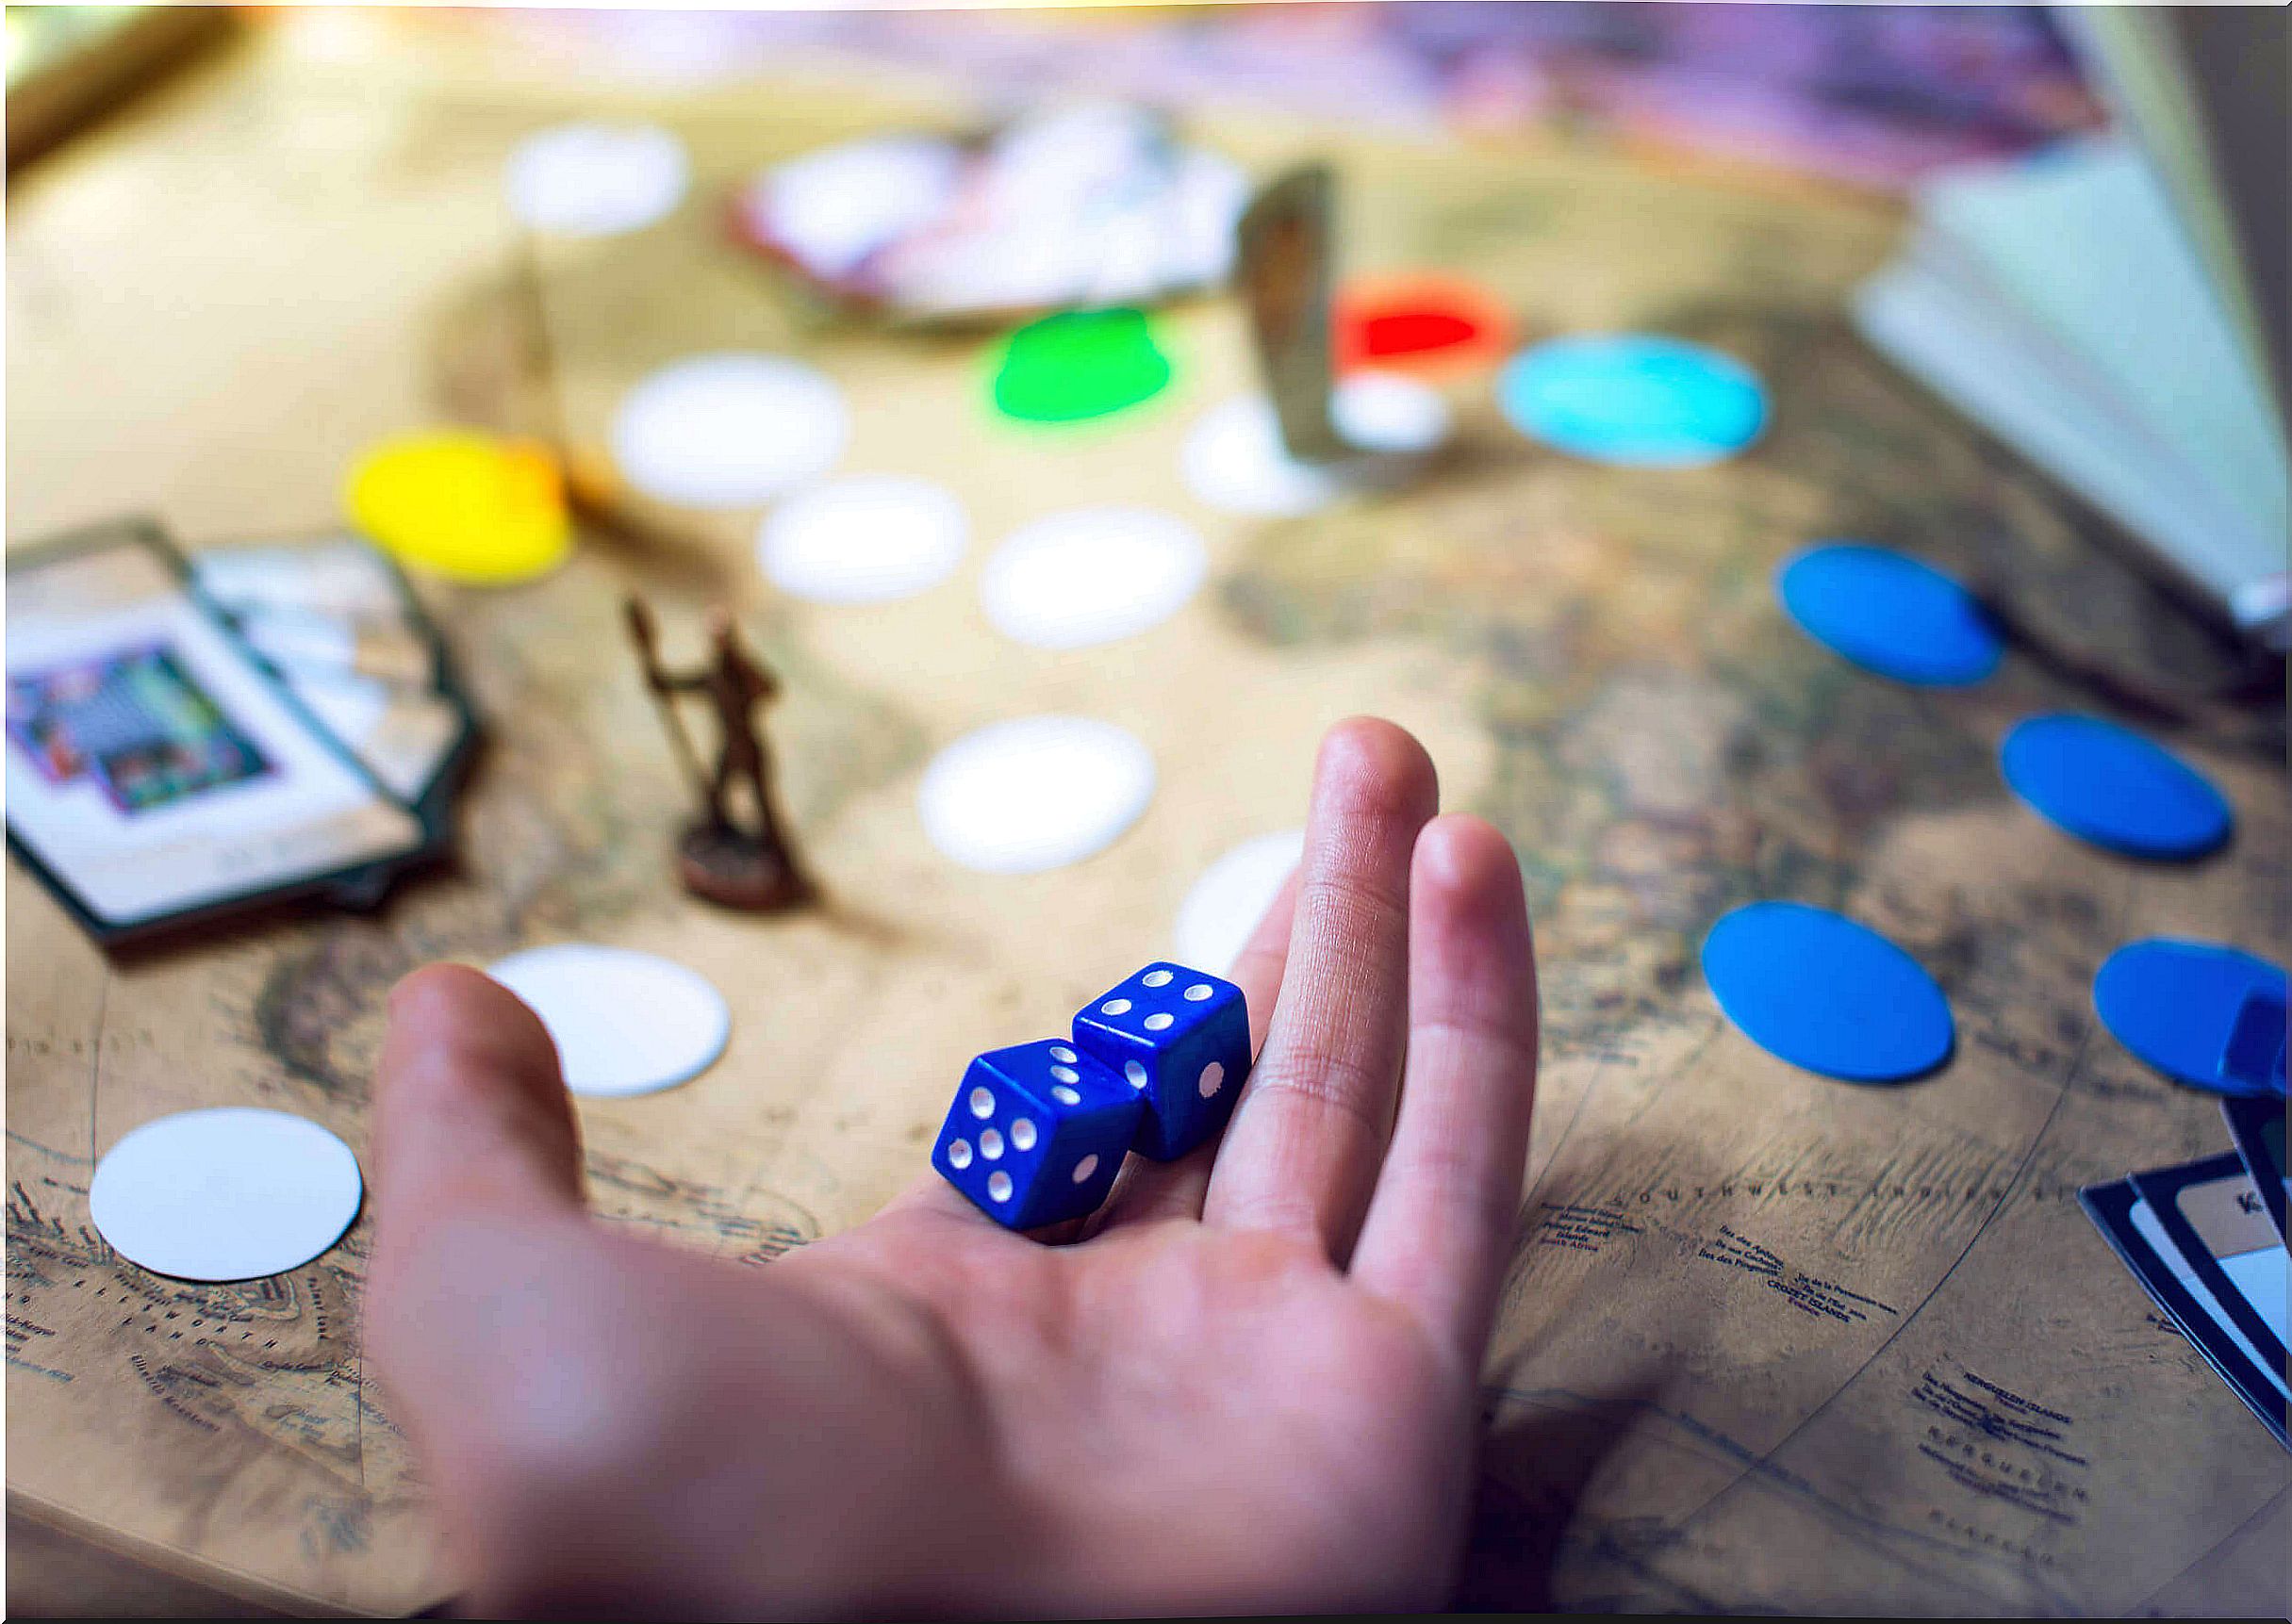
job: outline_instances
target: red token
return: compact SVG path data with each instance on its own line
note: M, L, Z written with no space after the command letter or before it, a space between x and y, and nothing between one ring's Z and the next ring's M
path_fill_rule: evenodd
M1339 372L1374 369L1451 377L1494 365L1512 349L1512 321L1499 298L1488 288L1461 278L1432 272L1397 272L1353 278L1339 288L1334 299L1335 365Z

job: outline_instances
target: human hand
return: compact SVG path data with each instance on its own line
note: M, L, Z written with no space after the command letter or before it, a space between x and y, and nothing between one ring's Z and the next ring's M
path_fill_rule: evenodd
M1354 720L1323 742L1304 858L1236 966L1262 1050L1223 1139L1170 1165L1133 1159L1079 1242L1054 1245L1001 1230L933 1173L867 1223L752 1269L635 1238L584 1211L578 1134L549 1037L498 983L451 965L417 972L393 993L375 1125L378 1241L367 1315L369 1349L423 1463L475 1611L732 1616L1247 1613L1439 1607L1454 1579L1473 1483L1478 1370L1516 1219L1535 1072L1537 1003L1529 928L1514 854L1494 828L1468 816L1437 817L1434 772L1417 743L1391 724Z

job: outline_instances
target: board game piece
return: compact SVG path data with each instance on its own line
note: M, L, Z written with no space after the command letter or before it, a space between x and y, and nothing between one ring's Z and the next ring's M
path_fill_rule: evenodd
M687 161L682 142L669 131L655 125L582 122L557 125L535 133L517 145L504 169L504 188L511 211L527 228L557 235L583 238L617 235L649 226L676 209L687 184Z
M2281 1240L2287 1236L2286 1111L2282 1101L2264 1095L2242 1095L2223 1099L2222 1108L2241 1158Z
M1173 948L1181 961L1213 968L1216 974L1228 974L1282 885L1303 857L1304 831L1300 828L1276 831L1252 838L1228 850L1202 872L1181 903L1173 928Z
M2008 731L2000 747L2000 768L2008 786L2022 802L2063 831L2122 855L2163 860L2190 860L2209 854L2228 840L2234 821L2229 804L2206 778L2160 746L2117 724L2086 715L2056 714L2026 718Z
M1063 423L1101 418L1138 404L1160 393L1171 380L1172 366L1144 311L1129 308L1061 312L1021 326L1008 340L993 379L993 400L1004 416L1028 422Z
M2256 1083L2223 1077L2220 1064L2240 1010L2254 992L2279 1003L2285 999L2287 980L2284 968L2231 946L2156 937L2130 943L2113 952L2095 975L2091 994L2095 1010L2108 1030L2142 1061L2188 1086L2215 1092L2282 1092L2281 1073Z
M1181 450L1180 474L1189 490L1206 504L1224 511L1264 517L1297 517L1325 507L1354 492L1400 485L1421 470L1424 457L1448 439L1452 418L1443 397L1424 384L1385 373L1361 372L1338 382L1331 399L1331 415L1349 451L1335 462L1307 463L1288 454L1271 402L1261 395L1238 396L1212 408L1195 423Z
M842 390L813 367L783 356L745 352L721 352L690 357L650 373L622 399L609 432L614 459L630 487L661 501L701 509L738 509L759 505L791 486L824 474L842 453L849 435L849 414Z
M1441 380L1468 376L1497 364L1511 350L1513 324L1505 303L1492 290L1463 277L1421 271L1351 276L1338 286L1333 302L1334 364L1340 377L1363 369L1377 369Z
M2267 1369L2282 1378L2286 1370L2288 1270L2285 1249L2240 1157L2230 1152L2185 1166L2131 1174L2132 1183L2169 1240Z
M488 965L486 973L523 1001L540 1020L556 1047L567 1088L575 1095L619 1098L660 1091L697 1077L717 1059L729 1038L731 1016L724 995L705 977L664 957L625 948L571 943L519 950Z
M1787 614L1813 639L1862 668L1914 685L1958 686L1978 682L1995 671L2003 648L2000 632L1973 595L1951 576L1919 560L1885 548L1835 542L1802 550L1785 563L1777 577L1777 591Z
M779 502L758 529L758 566L774 586L795 598L829 604L876 603L912 596L944 581L957 567L968 544L969 520L960 499L948 488L929 481L894 475L866 475L833 480L797 491Z
M1243 215L1237 232L1237 281L1246 310L1254 346L1284 449L1293 459L1308 463L1329 461L1349 453L1332 416L1333 363L1331 323L1333 174L1326 165L1313 164L1289 172L1259 189Z
M363 1185L355 1156L338 1137L317 1124L279 1110L223 1107L178 1112L145 1122L120 1138L97 1163L88 1191L89 1218L110 1247L130 1261L156 1273L194 1281L239 1281L264 1278L302 1267L324 1254L346 1232L362 1204Z
M1002 634L1030 647L1066 650L1110 642L1139 633L1176 614L1199 587L1209 567L1205 546L1194 529L1169 515L1145 509L1110 506L1070 509L1034 520L1014 533L990 555L980 581L981 604L988 619Z
M1143 1093L1146 1109L1133 1148L1153 1160L1179 1157L1221 1130L1229 1116L1252 1060L1245 994L1232 983L1175 962L1157 960L1078 1010L1072 1025L1073 1042Z
M1117 726L1092 718L1052 714L1021 717L986 726L955 740L933 757L918 786L918 810L926 835L942 853L966 868L999 874L1034 873L1080 861L1110 845L1143 814L1156 786L1154 757L1142 742Z
M2287 1444L2286 1411L2287 1393L2281 1370L2269 1370L2165 1232L2154 1211L2138 1192L2132 1178L2086 1188L2079 1191L2080 1205L2151 1297L2281 1444Z
M345 508L355 528L405 563L468 584L506 585L532 579L557 567L570 550L571 528L556 462L541 445L470 431L446 430L404 435L380 443L356 461L346 483Z
M1707 936L1700 955L1707 980L1727 1019L1761 1048L1794 1066L1846 1081L1878 1083L1903 1081L1930 1072L1950 1057L1954 1026L1948 1003L1937 982L1909 954L1867 927L1833 911L1794 902L1768 901L1743 906L1722 917Z
M708 664L683 674L669 674L659 662L656 631L647 607L634 596L626 602L626 615L646 682L661 705L664 724L702 801L702 815L679 837L678 873L686 891L708 901L748 911L776 911L809 901L813 892L786 835L786 822L777 804L770 756L757 720L757 708L776 698L780 686L768 668L743 648L729 613L718 611L710 619ZM704 775L673 704L676 695L703 697L716 715L718 749L714 772ZM734 789L748 791L750 815L744 820L734 814Z
M981 1054L969 1062L931 1156L936 1170L991 1218L1012 1229L1027 1229L1088 1215L1104 1201L1146 1112L1140 1094L1121 1077L1061 1040L1032 1042Z
M1567 453L1598 462L1640 468L1690 468L1719 461L1747 449L1761 434L1767 416L1766 393L1756 373L1730 355L1675 338L1641 335L1596 335L1557 339L1528 348L1505 366L1497 381L1498 406L1521 433Z
M1060 106L968 137L877 135L811 152L768 170L741 190L731 212L734 236L835 300L899 321L943 325L1013 320L1051 310L1144 303L1224 279L1246 183L1231 161L1178 139L1164 115L1132 105L1083 103Z

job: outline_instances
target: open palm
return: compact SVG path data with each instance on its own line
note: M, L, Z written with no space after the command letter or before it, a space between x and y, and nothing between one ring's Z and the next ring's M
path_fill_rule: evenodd
M379 1247L369 1313L369 1344L431 1476L444 1525L482 1611L774 1616L1259 1612L1440 1605L1457 1565L1471 1484L1477 1372L1517 1206L1535 1068L1535 974L1516 861L1501 835L1474 818L1438 817L1432 768L1411 738L1384 723L1353 721L1324 742L1304 861L1237 964L1262 1050L1224 1139L1172 1165L1131 1159L1104 1211L1057 1245L1003 1231L932 1176L868 1222L754 1271L636 1239L593 1222L581 1207L578 1138L546 1033L505 990L469 970L421 971L395 994L377 1124Z

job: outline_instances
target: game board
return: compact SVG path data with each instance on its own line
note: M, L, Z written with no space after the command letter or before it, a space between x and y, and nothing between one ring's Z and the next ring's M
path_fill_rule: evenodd
M362 1362L357 1321L370 1226L309 1268L251 1288L175 1285L117 1260L86 1221L92 1157L138 1121L192 1105L273 1104L325 1123L360 1149L386 986L416 963L576 937L663 952L714 978L735 1012L725 1059L681 1091L582 1106L592 1197L618 1222L756 1265L866 1214L915 1176L963 1058L1065 1014L1164 943L1188 883L1234 842L1297 823L1318 730L1360 710L1412 727L1443 767L1444 803L1492 816L1523 852L1542 959L1544 1059L1529 1191L1484 1396L1491 1435L1466 1595L1510 1607L1982 1613L2282 1612L2292 1464L2145 1300L2076 1206L2078 1185L2227 1146L2215 1102L2152 1075L2099 1029L2086 987L2111 945L2165 931L2292 953L2281 722L2175 738L2235 802L2237 840L2203 865L2144 868L2074 845L2014 803L1992 768L1994 742L2022 714L2090 702L2016 659L1985 687L1947 697L1886 685L1807 643L1774 605L1773 566L1809 539L1844 534L1999 567L2135 668L2187 681L2227 657L2105 554L2069 501L1891 372L1850 336L1840 301L1888 253L1895 217L1869 202L1757 174L1681 172L1600 149L1359 142L1331 128L1230 122L1202 132L1260 173L1319 155L1341 174L1346 266L1465 271L1507 293L1528 336L1613 324L1720 343L1764 372L1776 408L1766 440L1732 464L1656 475L1574 464L1521 441L1465 386L1459 441L1423 487L1279 522L1229 519L1191 505L1174 473L1184 428L1251 378L1237 312L1210 301L1170 314L1177 382L1146 406L1097 423L1024 430L991 417L979 345L839 329L724 246L712 210L756 163L944 107L798 81L616 106L669 123L692 148L696 196L654 231L538 254L566 421L585 444L643 371L696 350L747 346L804 355L845 385L857 424L843 468L938 478L970 503L974 550L943 588L863 612L775 600L751 563L752 518L668 514L651 543L591 536L555 576L515 591L430 590L495 740L467 793L463 862L370 918L303 914L107 963L20 869L8 874L9 1493L16 1509L273 1604L403 1612L447 1595L408 1452ZM499 160L533 126L596 108L528 68L355 33L293 34L259 41L19 188L8 217L10 539L147 502L194 543L317 529L359 443L442 414L533 428ZM773 722L789 812L826 902L767 919L710 910L676 888L669 853L689 809L618 626L628 586L656 604L672 663L695 652L701 607L728 595L786 683ZM1728 906L1771 895L1846 908L1937 972L1959 1019L1955 1059L1928 1082L1867 1091L1790 1071L1725 1025L1693 966L1695 943ZM929 751L976 725L1043 709L1113 718L1155 749L1162 787L1130 835L1082 865L1022 878L957 870L921 838L914 789ZM1042 511L1089 500L1176 508L1211 540L1213 585L1151 634L1072 655L998 642L974 596L984 546Z

